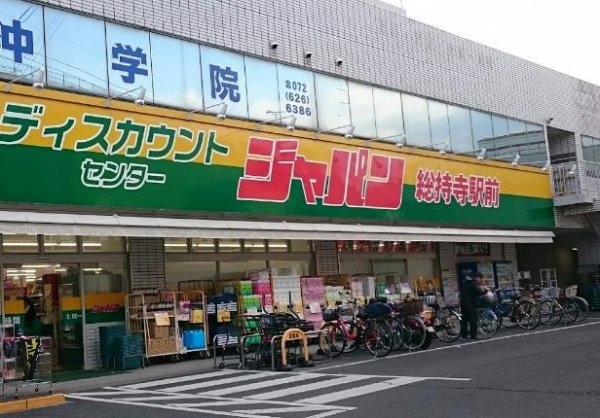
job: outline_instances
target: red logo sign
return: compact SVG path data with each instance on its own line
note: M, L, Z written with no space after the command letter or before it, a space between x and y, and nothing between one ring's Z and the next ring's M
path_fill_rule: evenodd
M380 209L397 209L401 206L405 159L372 153L367 149L360 149L353 151L333 149L329 163L308 160L298 152L298 140L294 139L276 140L253 137L249 139L248 152L244 168L244 176L238 181L237 198L241 200L284 202L288 200L293 180L299 180L302 186L306 203L314 206L320 198L322 205L335 206L362 207Z
M99 305L93 305L92 313L108 313L117 312L120 310L121 306L117 304L103 304Z

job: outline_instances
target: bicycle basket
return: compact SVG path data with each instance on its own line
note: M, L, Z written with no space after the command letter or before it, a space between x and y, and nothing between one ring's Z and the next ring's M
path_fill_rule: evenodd
M576 296L578 291L578 285L574 285L567 287L565 290L565 295L568 297Z
M339 317L339 313L337 309L325 309L323 312L323 320L326 321L333 321L338 319Z
M402 307L402 312L405 314L419 314L422 312L423 308L423 302L420 300L413 300L411 301L407 301L403 302Z

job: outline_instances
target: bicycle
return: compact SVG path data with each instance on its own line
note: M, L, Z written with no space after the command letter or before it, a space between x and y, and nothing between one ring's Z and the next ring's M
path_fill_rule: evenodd
M499 317L501 317L501 324L506 327L511 328L517 325L524 330L534 330L540 323L540 319L539 310L536 304L528 300L521 300L520 289L511 289L497 289L496 292L498 298L497 311L500 315L496 314Z
M341 307L339 306L334 309L324 310L323 317L325 322L320 329L319 342L319 348L326 355L330 357L337 357L344 353L355 351L359 347L363 346L375 357L386 357L390 352L394 343L394 333L386 323L384 317L374 317L363 313L355 314L353 311L350 321L345 321L340 314Z
M423 313L425 324L430 326L431 328L430 332L433 332L436 337L441 341L447 343L451 343L455 341L460 337L461 329L461 315L454 309L447 307L442 308L436 303L434 304L429 304L427 309Z
M494 336L497 332L500 327L500 322L494 310L488 307L481 307L477 309L478 313L478 324L477 329L478 333L478 337L482 339L488 339Z
M397 351L401 349L406 349L410 351L420 349L427 348L426 345L428 334L427 326L419 314L404 312L404 305L392 305L393 312L388 320L388 324L394 333L394 340L392 350Z

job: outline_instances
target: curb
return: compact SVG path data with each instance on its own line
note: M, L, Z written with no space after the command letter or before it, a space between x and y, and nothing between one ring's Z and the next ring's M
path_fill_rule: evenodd
M34 409L56 406L63 404L66 402L64 394L53 394L47 396L37 397L28 399L0 402L0 415L10 413Z

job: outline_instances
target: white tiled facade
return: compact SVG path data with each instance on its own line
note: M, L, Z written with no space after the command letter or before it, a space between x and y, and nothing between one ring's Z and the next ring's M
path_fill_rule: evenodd
M494 49L464 39L405 17L404 11L373 0L138 0L42 0L38 3L54 5L119 22L137 26L228 49L379 85L541 124L550 117L554 118L552 126L566 130L600 137L600 87L579 80ZM313 53L310 62L305 62L304 53L307 49ZM337 57L344 59L341 68L334 65ZM271 42L277 42L279 46L274 52L270 47Z

